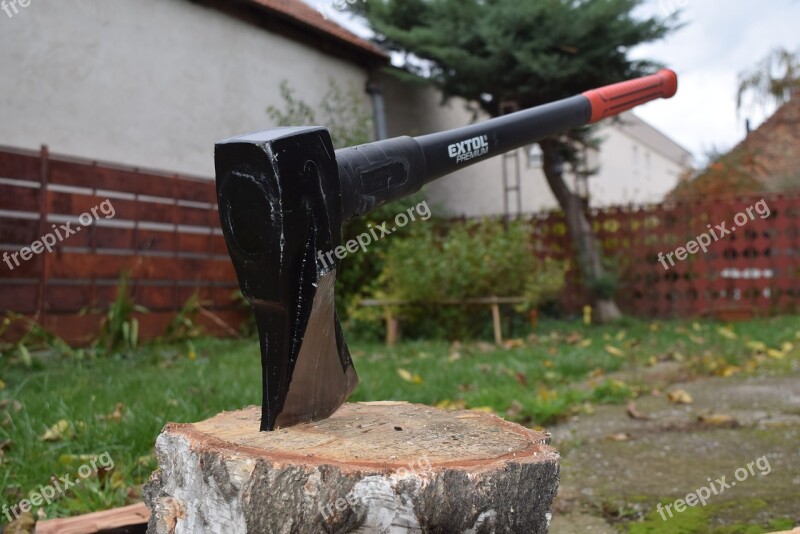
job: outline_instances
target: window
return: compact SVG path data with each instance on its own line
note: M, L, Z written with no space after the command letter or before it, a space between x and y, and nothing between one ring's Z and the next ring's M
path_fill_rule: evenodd
M533 144L528 147L526 151L527 155L527 165L529 169L543 168L543 154L541 149L538 144Z

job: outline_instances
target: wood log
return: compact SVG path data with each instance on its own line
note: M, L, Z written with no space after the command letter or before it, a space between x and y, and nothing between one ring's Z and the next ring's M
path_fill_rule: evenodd
M102 532L119 531L147 524L151 514L142 502L129 506L68 518L61 518L36 522L35 534L93 534Z
M549 444L549 434L531 430L479 411L450 411L400 402L346 404L329 419L264 433L259 432L260 409L256 406L237 412L223 413L199 424L168 424L155 443L159 467L145 487L145 501L153 513L148 532L161 534L218 532L235 533L378 533L413 532L472 533L513 532L531 534L547 532L551 505L558 488L559 456Z

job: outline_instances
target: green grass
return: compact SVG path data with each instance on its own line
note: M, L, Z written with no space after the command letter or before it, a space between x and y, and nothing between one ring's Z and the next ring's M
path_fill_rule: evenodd
M50 481L50 476L77 475L77 469L90 458L108 452L114 463L114 472L94 475L43 510L51 518L121 505L139 497L137 489L156 467L152 452L155 438L166 423L200 421L220 412L260 403L260 369L256 341L195 340L196 356L183 345L149 345L125 356L83 361L38 356L30 368L12 359L0 360L0 401L7 405L0 410L0 443L4 452L0 459L0 502L11 506ZM592 403L621 402L638 394L641 384L608 378L610 372L648 367L659 361L679 360L696 374L738 374L766 365L786 365L799 342L800 320L793 316L740 323L722 331L716 323L626 321L612 327L586 327L579 323L545 322L536 335L505 350L482 342L456 346L443 341L409 342L392 349L373 343L352 343L351 351L362 382L351 400L403 400L433 405L489 409L530 426L552 424L564 416L589 409ZM60 440L42 441L44 432L63 420ZM777 351L770 356L751 343L755 340ZM118 402L123 406L114 417Z

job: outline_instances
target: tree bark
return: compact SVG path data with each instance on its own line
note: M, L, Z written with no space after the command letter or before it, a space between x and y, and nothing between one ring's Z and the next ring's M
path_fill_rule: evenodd
M585 213L582 199L571 191L563 179L563 168L559 156L559 142L552 139L539 142L543 153L543 167L546 178L551 189L565 215L568 230L575 252L578 265L585 284L590 288L596 282L603 279L607 274L602 262L602 254ZM621 318L622 314L613 298L599 296L590 289L597 322L606 323L615 321Z
M550 507L558 489L559 458L546 433L530 430L482 412L444 410L400 402L346 404L329 419L270 432L259 432L259 408L223 413L199 424L168 424L155 444L160 468L144 489L145 502L152 512L149 534L202 534L208 532L297 534L342 533L507 532L546 533L550 522Z

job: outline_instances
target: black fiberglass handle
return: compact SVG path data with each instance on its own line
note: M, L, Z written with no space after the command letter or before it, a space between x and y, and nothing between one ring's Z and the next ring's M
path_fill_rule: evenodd
M343 221L364 214L381 205L416 192L426 183L470 165L586 124L590 124L659 98L671 98L678 90L678 76L672 71L663 68L658 73L588 91L580 95L514 113L462 128L415 138L403 137L336 151L342 189Z
M589 100L583 96L576 96L465 127L415 138L401 137L340 150L336 154L342 186L343 220L365 214L384 204L407 196L419 190L426 183L476 163L590 122L592 110Z

